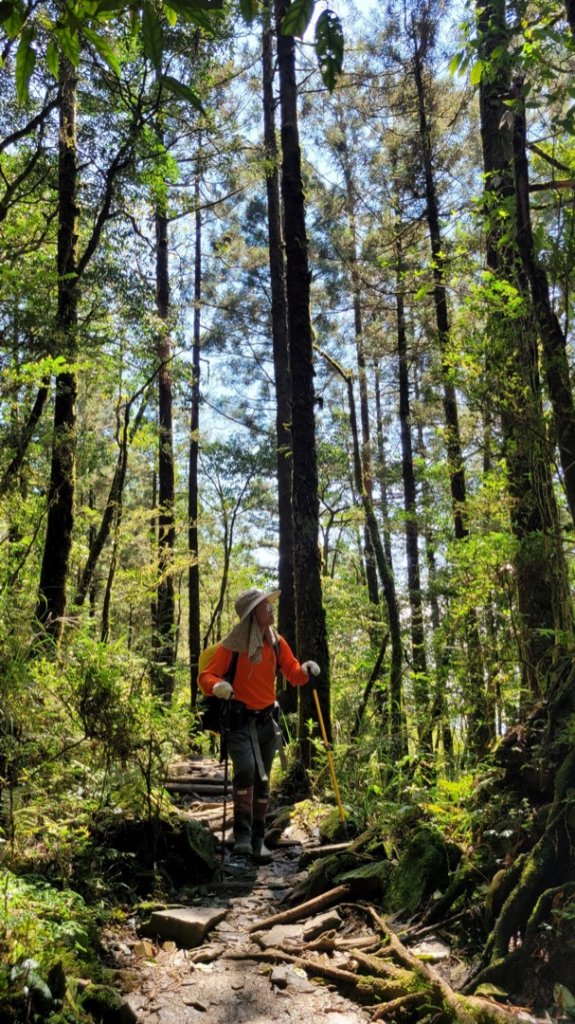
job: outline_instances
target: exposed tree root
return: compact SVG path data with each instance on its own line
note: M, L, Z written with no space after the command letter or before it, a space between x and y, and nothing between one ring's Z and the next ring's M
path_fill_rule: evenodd
M363 999L395 999L404 994L409 983L410 977L409 972L395 969L396 973L392 978L366 977L328 964L324 961L293 955L282 949L266 949L268 950L228 954L228 959L238 959L288 962L300 967L313 976L319 976L346 986L352 986Z
M513 991L522 977L532 954L536 954L540 936L539 925L549 911L551 901L558 891L572 890L574 872L571 853L573 840L570 818L569 792L575 784L575 751L569 751L556 775L555 794L544 833L534 847L522 860L520 874L503 905L487 942L479 970L467 984L466 991L473 991L480 983L491 982L502 985L506 990ZM515 882L516 867L511 870Z
M469 864L459 867L451 883L443 895L431 905L421 919L421 926L433 926L446 917L449 913L454 903L462 896L466 895L474 890L481 879L481 875L474 866Z
M407 1009L414 1010L422 1004L424 996L420 993L408 993L393 1000L367 1008L372 1012L372 1021L394 1017L396 1013Z

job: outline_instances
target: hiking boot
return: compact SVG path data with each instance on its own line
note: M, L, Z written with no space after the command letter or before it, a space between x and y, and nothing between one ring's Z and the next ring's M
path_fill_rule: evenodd
M263 840L259 838L252 839L251 850L255 861L259 863L269 863L272 859L272 853L266 846Z
M234 786L233 795L233 814L234 854L251 856L252 852L251 834L252 830L252 803L253 787L239 788Z
M250 837L246 836L240 836L234 843L233 851L235 855L252 856L252 845Z

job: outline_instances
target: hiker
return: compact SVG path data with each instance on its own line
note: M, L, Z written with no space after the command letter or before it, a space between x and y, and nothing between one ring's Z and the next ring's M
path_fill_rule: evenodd
M273 603L280 594L279 590L267 591L251 588L238 595L234 606L240 620L218 646L198 680L203 694L231 702L227 708L227 749L233 765L233 828L235 853L254 856L257 861L270 861L271 854L264 844L265 821L269 799L269 775L277 744L280 739L275 688L276 673L280 670L293 686L307 684L311 675L319 675L320 669L314 661L298 662L285 639L272 628L274 617ZM238 652L232 681L226 679L233 662L233 652Z

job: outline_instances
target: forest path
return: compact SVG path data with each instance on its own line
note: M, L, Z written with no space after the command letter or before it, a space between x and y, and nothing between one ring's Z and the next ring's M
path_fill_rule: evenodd
M127 993L126 1000L139 1024L271 1024L307 1024L318 1019L326 1024L364 1024L372 1014L341 994L327 982L308 978L302 967L290 962L292 954L305 956L305 930L309 936L309 920L275 930L250 931L254 924L290 906L280 901L291 893L299 875L299 861L303 848L311 839L291 825L282 835L275 835L276 846L271 864L257 865L226 850L220 876L197 898L181 902L184 907L226 911L225 917L208 933L201 945L190 949L179 948L174 942L140 938L133 927L107 936L108 950L118 970L118 983ZM223 779L221 767L204 759L179 765L175 787L180 794L180 800L194 818L203 818L216 833L222 827ZM348 915L341 909L342 923L338 936L358 932L358 912L350 906ZM264 951L278 941L291 949L284 962L276 955ZM347 954L336 954L337 965L349 968Z

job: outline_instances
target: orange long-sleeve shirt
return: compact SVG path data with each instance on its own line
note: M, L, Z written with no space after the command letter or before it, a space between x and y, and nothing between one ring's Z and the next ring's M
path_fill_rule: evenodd
M276 653L266 637L263 644L261 663L250 663L247 653L242 652L238 656L233 684L235 699L242 701L250 710L260 710L274 703L275 699ZM206 696L211 696L214 684L223 679L232 661L232 651L227 649L220 644L198 679L199 687ZM308 676L294 655L285 639L278 635L279 647L279 668L294 687L308 682Z

